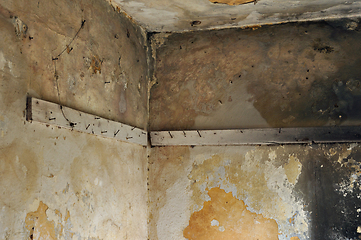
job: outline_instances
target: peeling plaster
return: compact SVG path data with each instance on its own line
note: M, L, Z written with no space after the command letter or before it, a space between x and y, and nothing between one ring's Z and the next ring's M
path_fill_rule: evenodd
M264 218L274 220L278 227L278 234L276 239L286 240L327 239L352 239L358 236L357 230L361 211L359 203L361 190L359 185L360 163L360 148L358 144L316 144L312 145L297 145L262 147L242 147L238 146L210 147L165 147L153 148L150 157L150 203L151 215L149 228L151 240L164 239L175 236L179 239L197 239L197 234L203 231L215 231L207 239L228 234L226 238L230 239L236 232L227 232L227 227L233 231L242 227L233 217L237 215L237 209L243 208L228 209L221 200L226 198L239 203L243 202L247 210ZM223 221L229 217L234 220L231 225ZM340 158L343 165L338 163ZM179 237L184 234L183 238Z
M211 200L204 203L202 210L193 213L190 219L189 224L184 230L184 237L189 240L234 239L246 239L255 240L259 239L272 240L278 240L278 227L275 220L265 218L260 214L256 214L249 211L243 201L241 201L233 197L232 193L227 193L223 190L219 188L213 188L207 191L209 196L210 196Z
M191 234L191 214L199 213L201 216L206 203L211 205L214 200L207 192L214 189L231 195L234 201L243 201L247 206L247 210L266 218L275 220L279 239L289 239L294 236L302 236L302 239L310 239L309 220L310 213L304 208L305 202L294 191L300 172L299 164L293 164L294 159L292 154L287 154L287 148L280 147L271 149L247 147L216 147L212 148L206 147L185 148L179 147L154 148L151 155L151 176L158 176L150 178L151 192L151 211L152 215L150 227L151 239L166 239L164 232L166 228L169 236L180 236L183 230L190 226L184 234ZM211 227L211 221L216 219L219 223L219 227L223 226L226 233L227 227L219 220L237 210L227 211L217 217L210 216L209 227ZM292 172L295 184L289 183L284 167ZM163 190L167 192L166 198L162 197ZM154 231L153 226L157 226L158 230ZM196 224L204 225L199 220ZM273 160L269 159L269 155L273 156ZM189 239L191 235L183 236ZM167 194L172 189L172 194ZM185 179L184 174L189 175ZM166 206L174 206L173 209ZM174 212L177 208L179 213ZM167 160L166 165L164 156ZM175 197L182 196L182 198ZM167 212L168 214L161 214Z

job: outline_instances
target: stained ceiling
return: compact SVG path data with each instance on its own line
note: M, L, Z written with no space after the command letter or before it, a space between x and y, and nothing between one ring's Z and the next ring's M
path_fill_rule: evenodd
M255 25L276 24L286 22L327 19L349 17L347 18L359 17L361 12L361 0L263 0L163 0L109 0L114 5L118 7L129 15L142 26L151 32L173 32L235 27L245 27Z

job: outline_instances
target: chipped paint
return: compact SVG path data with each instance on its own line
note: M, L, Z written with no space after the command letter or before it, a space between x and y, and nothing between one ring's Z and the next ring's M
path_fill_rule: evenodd
M239 202L243 201L249 211L266 219L273 219L278 227L277 233L280 239L288 239L292 236L300 236L304 239L310 239L310 213L305 208L305 203L300 194L295 191L302 173L303 164L299 155L305 153L298 147L229 147L169 147L153 148L150 161L151 211L150 235L151 239L168 239L172 236L179 236L187 226L191 226L192 216L199 214L203 216L202 211L207 204L214 202L208 192L212 189L219 189ZM221 229L227 229L220 219L226 217L231 212L224 212L224 214L206 221L210 228L212 224L217 225L213 220L217 220ZM294 181L294 185L288 180L288 176Z
M237 239L242 238L294 240L319 239L355 239L359 237L361 158L361 147L357 144L318 144L277 146L163 147L148 149L136 145L103 139L68 130L26 122L23 113L27 96L33 96L86 112L146 129L149 124L152 129L180 129L299 126L360 124L360 74L360 38L358 20L262 26L282 22L360 16L361 1L342 2L338 0L305 2L263 0L258 3L235 6L212 4L208 1L172 0L147 1L113 0L114 9L102 0L50 1L33 1L14 0L2 2L0 8L0 33L4 37L0 43L0 77L5 83L0 88L0 123L1 131L0 156L0 239L148 239L157 240L180 239ZM220 31L194 31L215 28L245 27ZM148 123L148 106L152 117ZM147 33L138 23L152 32ZM131 17L123 12L133 13Z
M231 210L225 206L218 200L227 198L238 203L244 203L245 209L264 218L274 220L278 227L278 239L296 240L317 239L357 239L358 220L361 212L359 205L361 190L359 185L361 150L359 144L313 144L311 145L298 145L250 147L241 146L195 147L165 147L153 148L150 157L150 203L151 215L149 227L150 239L159 240L172 238L177 239L198 239L197 234L203 231L211 239L207 232L212 232L216 239L223 239L221 234L227 232L227 226L232 225L232 229L236 229L237 222L233 217L238 214L237 210L240 206ZM226 224L223 219L233 218L232 224ZM228 234L226 239L233 239ZM338 163L340 158L343 164Z
M292 195L293 187L289 183L287 172L291 172L295 173L295 183L300 171L300 166L297 164L291 165L294 156L284 156L284 148L277 148L270 153L270 150L264 152L260 149L248 151L244 156L238 156L213 155L210 159L206 159L200 164L195 164L188 178L194 183L190 186L193 191L192 199L195 203L194 210L198 211L202 200L207 200L206 189L219 186L229 192L229 191L240 200L244 200L251 210L268 218L276 219L280 228L280 235L285 236L290 233L295 232L307 236L307 220L308 214L303 207L304 203ZM294 222L290 225L287 219L296 213L297 216ZM271 155L273 159L266 160L267 158L263 159L262 156L269 156Z
M45 240L45 239L50 240L54 240L56 239L55 234L54 223L53 221L49 221L47 218L46 212L48 208L48 206L43 203L44 202L40 201L39 206L36 212L31 212L26 215L25 224L26 229L28 230L30 235L29 235L28 239Z
M201 210L193 213L190 219L189 224L183 231L184 237L190 240L233 239L246 239L255 240L259 239L272 240L278 240L278 226L275 220L265 218L260 214L253 213L247 209L247 205L241 200L236 199L231 192L227 193L223 190L219 188L213 188L207 191L209 196L210 196L211 200L204 203Z

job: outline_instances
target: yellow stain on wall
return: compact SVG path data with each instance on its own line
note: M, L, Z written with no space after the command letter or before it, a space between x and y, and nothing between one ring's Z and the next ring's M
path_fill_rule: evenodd
M300 174L302 169L302 165L296 157L291 156L288 163L286 163L284 167L285 173L289 182L293 184L296 184L297 179Z
M232 5L237 5L244 4L252 2L258 2L255 0L210 0L210 2L214 3L218 3Z
M278 240L278 226L276 221L272 219L266 218L259 214L254 213L248 210L247 207L243 201L233 197L232 193L227 193L222 189L218 187L209 190L208 193L212 200L204 202L203 208L199 211L192 214L188 225L183 232L184 237L190 240L236 240L240 239L255 240L263 239L264 240Z
M47 219L46 211L49 207L41 201L40 202L37 211L28 213L26 216L25 223L26 228L29 230L30 234L28 238L28 239L41 240L54 240L56 239L55 235L55 231L54 222Z

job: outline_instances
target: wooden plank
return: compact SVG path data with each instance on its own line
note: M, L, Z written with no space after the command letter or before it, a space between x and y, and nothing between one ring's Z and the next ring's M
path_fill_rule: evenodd
M45 124L57 126L104 137L111 138L127 142L139 144L147 147L147 132L141 129L117 122L109 120L93 115L82 112L63 106L57 104L34 98L29 98L27 102L27 120L39 122Z
M153 146L182 145L264 145L287 144L314 143L333 143L356 142L361 142L361 126L339 126L337 127L319 127L297 128L275 128L253 129L220 130L171 131L158 131L150 132L151 144Z

